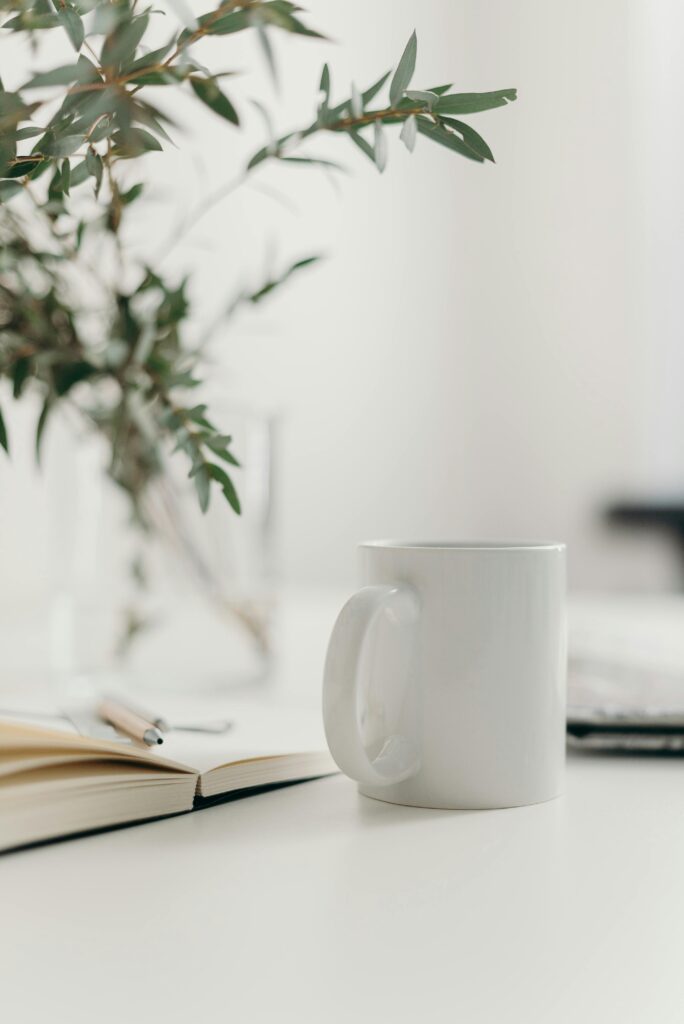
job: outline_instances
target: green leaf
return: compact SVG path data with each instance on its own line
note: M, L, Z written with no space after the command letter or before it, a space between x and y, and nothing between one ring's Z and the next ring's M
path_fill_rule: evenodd
M390 105L395 108L397 104L410 84L415 68L417 49L417 39L415 30L409 39L391 82L390 87Z
M257 14L258 18L291 33L298 34L314 38L322 39L326 38L322 34L309 28L294 16L294 12L302 10L295 5L284 0L271 0L257 8Z
M13 397L16 399L20 397L24 386L32 370L32 360L28 357L24 356L16 360L11 372L11 376L13 383Z
M144 189L144 183L137 183L120 195L121 202L125 205L129 205L139 198Z
M14 138L17 142L43 134L43 129L37 126L29 126L17 130L14 134Z
M79 135L67 135L53 140L45 147L46 154L55 157L65 157L73 155L83 144L83 136Z
M326 63L323 67L320 80L319 90L324 94L326 102L329 102L331 85L329 65Z
M40 465L41 457L41 452L42 442L48 417L52 407L52 401L49 395L45 400L37 423L35 439L35 450L36 460Z
M111 118L107 116L101 119L90 133L90 141L94 143L101 141L114 133L116 126L115 121Z
M250 28L252 24L249 10L238 10L219 18L216 17L216 12L210 12L198 18L198 25L202 28L205 35L221 35L230 34ZM184 46L195 32L190 29L184 29L179 38L179 45Z
M46 72L36 74L24 85L23 89L43 88L60 85L70 85L76 82L84 83L92 79L85 64L79 60L77 63L58 67ZM90 62L85 62L91 67Z
M452 118L443 117L439 120L449 127L459 132L462 136L465 145L472 149L476 156L488 161L495 162L491 149L482 136L469 125L459 120Z
M64 28L75 50L79 52L84 40L84 28L80 17L74 8L66 6L57 11L57 17L60 23Z
M146 13L123 22L107 36L103 44L101 54L101 63L103 67L121 68L134 57L137 48L148 26L149 17Z
M5 132L14 130L21 121L28 119L35 108L37 104L26 105L18 94L4 92L0 92L0 140Z
M15 181L5 180L0 182L0 202L4 203L20 192L22 191L22 185Z
M149 52L136 60L127 68L127 74L132 74L150 67L154 67L164 60L171 50L173 46L173 39L164 46Z
M363 136L357 130L351 130L347 133L349 137L371 162L375 163L375 156L373 148Z
M0 445L9 455L9 444L5 421L0 409Z
M448 92L452 88L452 84L441 85L435 87L431 87L428 91L437 95L440 96Z
M435 112L439 114L466 114L475 113L503 106L516 100L518 91L514 88L482 93L467 93L447 95L440 97L434 108Z
M199 425L209 429L213 429L211 423L206 418L204 414L207 408L207 404L199 404L187 410L185 414L186 418Z
M425 104L428 110L432 111L434 105L439 99L438 94L429 91L413 90L406 90L406 97L411 100Z
M416 116L412 115L404 121L400 135L401 140L409 151L410 152L414 151L417 134Z
M417 127L419 132L437 143L453 150L461 155L478 162L484 162L484 157L480 156L457 135L442 125L436 125L420 115L417 119Z
M368 105L372 100L380 91L391 74L389 71L383 75L370 87L362 93L362 98L364 107Z
M236 111L229 99L219 88L214 79L202 79L191 77L189 81L194 92L202 102L218 115L235 125L239 125L239 119Z
M6 169L4 177L8 178L17 178L22 177L30 173L38 167L42 161L42 157L32 158L18 159Z
M240 463L232 454L228 449L228 445L232 439L221 435L216 435L215 437L207 439L206 444L217 456L235 467L239 467Z
M274 84L277 88L278 82L278 72L275 57L269 36L263 24L257 23L256 27L259 41L263 53Z
M387 146L386 137L380 122L376 121L374 125L374 160L379 172L382 173L386 167L387 159Z
M149 151L162 151L162 145L152 134L141 128L134 127L128 129L125 134L121 132L116 132L113 137L116 155L126 158L131 158Z
M346 172L346 168L337 162L325 158L309 157L302 157L293 156L289 157L279 157L281 163L297 164L302 165L311 165Z
M276 279L269 280L256 291L251 294L240 297L249 301L254 304L258 303L277 288L284 284L292 275L298 271L319 261L321 257L317 255L314 255L298 260L291 265Z
M93 149L89 149L86 155L85 162L86 168L90 176L95 178L98 190L102 182L103 172L103 163L101 157Z
M59 23L55 14L51 13L34 13L27 11L25 13L19 14L3 24L2 28L14 31L32 31L56 27Z
M71 179L70 184L72 188L74 188L86 181L89 176L89 172L86 163L85 159L74 166L71 172Z
M224 495L236 514L240 515L241 511L241 505L235 488L228 474L220 467L212 463L207 463L206 468L211 477L219 483Z
M207 511L210 500L210 476L208 467L205 463L193 468L193 479L199 502L200 508L203 513Z

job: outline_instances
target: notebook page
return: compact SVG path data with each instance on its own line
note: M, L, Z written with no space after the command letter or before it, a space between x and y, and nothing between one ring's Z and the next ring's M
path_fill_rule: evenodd
M307 708L278 707L232 702L226 708L225 717L233 723L229 731L219 735L173 731L165 733L163 746L158 748L159 754L188 766L201 773L237 761L286 754L296 754L327 751L320 710ZM184 716L189 723L191 716Z

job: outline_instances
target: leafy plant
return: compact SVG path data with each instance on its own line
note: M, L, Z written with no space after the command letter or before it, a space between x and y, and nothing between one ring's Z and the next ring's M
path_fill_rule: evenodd
M136 518L145 523L145 489L162 468L164 451L171 446L187 457L200 504L205 510L216 486L236 513L241 508L231 472L237 464L229 436L218 429L205 408L188 397L201 382L203 353L186 342L190 313L186 281L167 280L158 268L138 264L126 246L123 225L149 191L144 180L124 186L124 170L167 146L174 127L163 106L165 96L180 88L212 111L230 132L242 128L243 109L224 89L227 73L208 69L197 56L205 39L256 31L274 78L276 73L271 36L280 33L317 39L324 38L305 22L301 9L287 0L226 0L199 17L168 31L163 13L133 0L0 0L0 10L10 15L1 29L36 46L46 33L61 33L65 53L59 65L32 74L12 92L0 84L0 376L8 379L15 399L37 390L43 402L35 433L38 456L47 424L58 406L69 404L110 446L109 474L129 495ZM411 89L418 45L413 33L398 64L362 92L354 86L345 100L333 100L330 69L326 63L319 78L316 117L302 128L269 139L247 162L242 181L267 161L334 168L334 162L311 153L304 143L316 136L343 136L382 172L387 160L386 128L398 127L403 144L412 151L419 135L477 163L494 160L487 142L460 117L505 105L517 97L514 88L482 93L454 93L451 85ZM237 301L258 302L313 258L295 263L280 277ZM7 431L0 412L0 444L9 452ZM378 99L387 86L388 100Z

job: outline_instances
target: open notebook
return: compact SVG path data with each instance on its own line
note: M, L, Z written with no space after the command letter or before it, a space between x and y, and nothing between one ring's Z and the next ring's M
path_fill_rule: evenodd
M47 728L10 720L0 720L0 850L83 832L190 811L236 791L318 777L337 770L323 743L319 716L308 712L250 707L235 709L233 730L221 736L168 733L163 746L151 749L133 743L95 739L57 728Z

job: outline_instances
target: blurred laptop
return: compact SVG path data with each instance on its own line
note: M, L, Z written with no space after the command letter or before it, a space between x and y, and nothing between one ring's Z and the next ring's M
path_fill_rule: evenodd
M684 752L684 595L635 595L577 596L571 600L569 616L568 742L571 747L606 750Z

